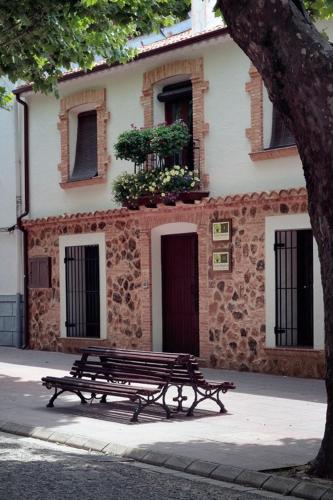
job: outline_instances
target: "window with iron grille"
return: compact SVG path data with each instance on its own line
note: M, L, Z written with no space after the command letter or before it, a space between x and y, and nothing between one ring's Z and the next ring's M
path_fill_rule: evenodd
M100 337L100 289L99 266L99 245L86 245L84 246L69 246L65 247L65 257L64 261L65 265L66 301L66 333L68 337L91 337L96 338Z
M275 330L277 347L313 347L313 235L311 230L285 230L276 232L274 248L275 252Z

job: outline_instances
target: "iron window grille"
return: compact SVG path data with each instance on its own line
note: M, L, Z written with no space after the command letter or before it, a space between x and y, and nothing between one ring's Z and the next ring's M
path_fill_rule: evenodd
M285 230L276 232L274 248L275 252L275 322L276 347L313 347L313 236L311 230Z
M65 265L66 287L66 320L65 324L67 337L89 337L96 338L100 337L100 291L99 268L99 245L87 245L85 246L69 246L65 248L65 257L64 261Z

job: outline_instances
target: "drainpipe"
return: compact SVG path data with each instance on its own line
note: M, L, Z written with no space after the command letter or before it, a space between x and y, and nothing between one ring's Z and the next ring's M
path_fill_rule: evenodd
M24 172L24 211L17 218L16 227L22 232L23 244L23 303L24 307L23 312L23 335L21 347L23 349L29 346L29 319L28 296L28 249L27 232L22 223L22 219L28 215L30 210L30 196L29 173L29 109L27 103L20 98L20 94L16 94L16 100L23 106L24 110L23 132L24 134L24 160L23 164Z

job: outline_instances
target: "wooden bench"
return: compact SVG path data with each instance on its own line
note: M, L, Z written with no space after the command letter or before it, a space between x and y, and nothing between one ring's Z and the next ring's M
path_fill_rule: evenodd
M111 349L100 347L90 347L82 350L82 362L86 362L88 358L92 357L99 360L92 362L96 369L96 377L105 378L105 372L103 368L107 367L107 372L109 376L108 380L123 382L132 382L129 377L133 377L133 373L127 374L123 372L122 362L124 356L129 360L133 355L135 359L140 358L147 368L152 373L155 369L160 358L174 360L174 364L170 376L167 389L173 386L177 388L177 396L173 398L177 405L176 411L186 411L187 415L191 416L198 404L205 400L212 400L218 405L221 413L225 413L226 410L221 400L221 395L236 388L232 382L206 380L200 369L197 361L194 356L187 354L177 354L175 360L175 354L171 353L162 353L146 351L137 351L121 349ZM194 399L190 407L186 410L183 406L183 402L188 399L183 393L183 387L189 386L193 389ZM145 378L141 377L139 383L146 383ZM80 366L81 361L78 361L76 366ZM163 397L165 402L166 391Z
M99 398L102 403L106 402L107 396L127 397L130 401L137 402L131 421L136 422L143 409L150 405L155 404L160 406L165 410L167 419L171 416L170 410L166 403L165 398L174 367L185 362L184 358L189 359L189 355L180 355L176 354L170 355L162 353L151 360L147 359L140 351L118 351L113 353L111 358L103 353L98 352L99 360L95 357L91 360L92 353L83 353L80 360L75 361L69 376L61 377L46 376L42 378L43 385L49 389L55 388L55 392L46 407L53 407L55 399L64 392L71 392L77 395L82 403ZM88 393L91 397L85 397L83 393Z

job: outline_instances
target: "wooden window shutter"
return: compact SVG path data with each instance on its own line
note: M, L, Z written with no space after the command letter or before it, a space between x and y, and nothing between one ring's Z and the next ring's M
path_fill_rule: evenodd
M51 288L51 257L35 257L29 259L29 275L28 279L30 288Z
M74 167L71 177L71 181L83 180L92 178L97 175L97 114L96 110L79 113L78 115L77 134L76 151Z
M272 130L271 139L269 148L274 148L290 146L295 144L295 140L293 135L284 122L282 118L281 114L273 104Z

